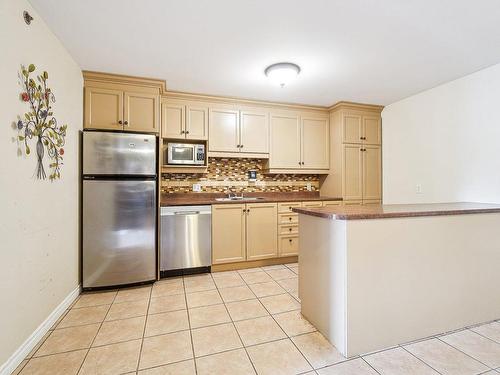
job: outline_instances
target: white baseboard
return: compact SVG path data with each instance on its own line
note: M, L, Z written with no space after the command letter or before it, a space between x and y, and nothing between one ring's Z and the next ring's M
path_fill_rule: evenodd
M73 303L80 293L81 289L79 284L51 313L45 320L11 356L5 363L0 366L0 375L10 375L19 365L61 316L68 307Z

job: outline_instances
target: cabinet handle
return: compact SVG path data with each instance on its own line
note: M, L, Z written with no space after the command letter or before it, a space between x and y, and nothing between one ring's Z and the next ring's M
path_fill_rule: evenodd
M118 124L122 125L122 121L120 120L119 119Z
M124 121L124 125L128 126L128 121Z
M292 228L289 228L290 233L292 230Z
M180 134L184 134L186 132L182 130L180 133Z
M185 134L189 134L189 131L185 131Z
M299 160L298 164L301 165L301 162Z
M289 217L289 220L292 221L292 217Z
M292 239L289 239L290 244L292 241Z
M240 145L240 148L243 148L244 146L245 145Z

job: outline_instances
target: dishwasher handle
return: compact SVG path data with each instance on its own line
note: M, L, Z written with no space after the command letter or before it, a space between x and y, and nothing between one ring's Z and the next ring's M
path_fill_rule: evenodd
M172 213L175 215L196 215L200 214L200 211L177 211Z
M207 215L211 215L211 206L181 206L175 207L173 206L161 207L161 216L178 216Z

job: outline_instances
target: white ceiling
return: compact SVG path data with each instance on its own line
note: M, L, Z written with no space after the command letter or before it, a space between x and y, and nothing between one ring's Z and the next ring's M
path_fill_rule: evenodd
M329 105L342 100L386 105L416 93L500 62L500 1L494 0L214 0L30 0L33 5L83 69L165 79L170 90L320 105ZM290 61L301 65L302 71L297 81L282 89L271 85L262 72L266 66L279 61Z

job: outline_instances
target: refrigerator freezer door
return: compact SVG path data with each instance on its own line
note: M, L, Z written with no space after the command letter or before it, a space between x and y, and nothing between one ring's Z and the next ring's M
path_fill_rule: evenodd
M92 180L83 180L83 219L82 248L83 288L120 285L152 280L156 278L156 181Z
M83 131L83 175L156 175L156 137L152 135L90 131Z

